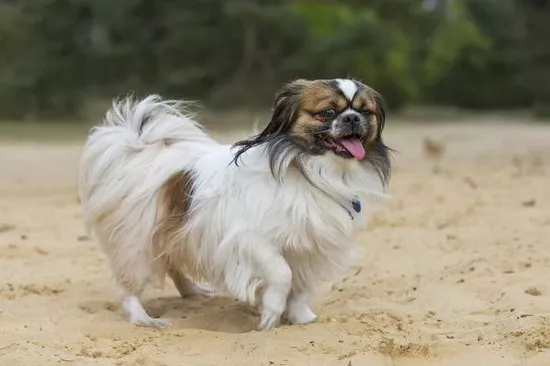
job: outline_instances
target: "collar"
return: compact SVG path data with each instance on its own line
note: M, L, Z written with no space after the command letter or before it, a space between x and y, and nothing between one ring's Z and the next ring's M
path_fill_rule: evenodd
M357 200L352 200L351 202L351 206L353 210L357 214L361 212L361 201ZM348 213L351 219L353 220L354 218L352 211L347 207L343 205L341 205Z

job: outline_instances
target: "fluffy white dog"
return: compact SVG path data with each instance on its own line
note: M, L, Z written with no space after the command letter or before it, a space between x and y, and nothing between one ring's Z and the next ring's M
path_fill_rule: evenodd
M103 125L93 128L85 145L79 171L79 192L88 226L95 234L109 261L115 281L121 291L123 306L131 323L147 326L167 326L168 320L149 317L139 298L148 282L170 276L183 297L202 289L194 283L205 282L216 291L260 307L260 329L276 327L282 318L295 325L314 321L316 316L310 308L310 296L319 283L347 267L352 259L356 232L366 222L365 209L370 207L370 198L383 195L390 175L389 150L381 138L385 117L380 94L357 80L336 79L332 80L297 80L285 85L276 98L271 121L261 133L231 146L217 143L194 121L182 102L166 101L155 95L136 102L129 98L116 102L106 115Z

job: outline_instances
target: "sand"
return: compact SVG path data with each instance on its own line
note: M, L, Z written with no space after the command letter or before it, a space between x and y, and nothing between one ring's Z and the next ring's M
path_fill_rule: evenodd
M467 123L440 125L389 125L385 139L398 150L395 154L395 171L391 185L391 197L359 239L360 254L353 268L319 290L313 304L320 317L317 323L305 326L285 326L268 332L254 332L257 316L245 306L225 298L180 298L170 282L165 289L147 291L145 305L153 315L174 319L172 327L162 330L139 328L127 323L114 296L107 264L94 241L86 235L73 183L81 141L62 144L0 142L0 365L307 365L405 365L550 365L550 126L485 121L478 124ZM428 136L434 143L422 142Z

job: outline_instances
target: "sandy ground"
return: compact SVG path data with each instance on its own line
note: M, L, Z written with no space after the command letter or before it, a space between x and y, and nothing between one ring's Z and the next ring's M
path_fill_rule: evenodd
M369 229L359 237L360 257L348 272L319 290L314 306L321 317L317 323L305 326L286 326L267 332L252 331L258 319L243 305L221 298L180 299L170 282L164 290L149 290L145 304L153 315L174 319L174 325L164 330L137 328L127 323L113 295L107 265L95 242L87 238L73 185L80 144L38 144L0 142L0 365L262 365L369 365L489 365L550 365L550 126L487 122L477 125L467 124L388 126L387 142L399 151L395 155L396 168L391 187L393 197L375 217ZM426 156L423 140L427 136L445 146L440 163L437 158Z

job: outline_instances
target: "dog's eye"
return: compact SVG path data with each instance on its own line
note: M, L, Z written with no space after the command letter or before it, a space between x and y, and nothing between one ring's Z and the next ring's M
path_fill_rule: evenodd
M324 119L328 119L332 118L336 115L336 111L333 109L328 109L317 113L317 117L318 116Z
M375 113L370 110L366 109L362 111L363 114L368 117L369 116L373 115Z

